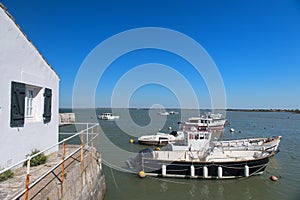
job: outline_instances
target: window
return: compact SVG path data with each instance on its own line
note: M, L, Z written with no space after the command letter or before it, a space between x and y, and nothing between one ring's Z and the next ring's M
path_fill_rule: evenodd
M27 85L23 83L17 82L11 82L11 106L10 127L24 127L24 124L28 122L29 123L40 122L49 123L51 120L51 112L52 90L45 87L44 93L40 91L44 88L32 85Z
M26 100L26 111L25 116L28 117L32 117L34 116L33 109L33 105L34 91L31 89L27 89Z
M209 134L207 132L205 135L205 139L209 139Z
M42 93L40 92L42 88L37 86L31 85L25 85L25 90L26 94L25 99L25 123L27 122L31 122L42 121Z

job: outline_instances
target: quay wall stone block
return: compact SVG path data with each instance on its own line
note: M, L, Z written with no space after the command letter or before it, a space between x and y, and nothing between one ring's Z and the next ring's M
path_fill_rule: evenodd
M63 185L57 184L43 199L56 200L60 199L65 200L69 199L80 200L99 200L104 199L105 194L106 190L105 178L98 162L99 153L94 149L93 149L85 154L84 158L82 163L77 163L70 169L66 172L67 174Z

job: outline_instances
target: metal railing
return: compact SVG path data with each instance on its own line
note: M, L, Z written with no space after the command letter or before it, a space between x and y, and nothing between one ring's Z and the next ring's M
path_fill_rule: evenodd
M81 163L83 160L84 148L85 146L89 146L94 147L94 141L99 135L100 131L99 124L97 123L72 123L72 125L86 125L86 128L76 133L63 133L61 134L68 135L68 134L72 136L70 136L57 143L52 145L53 146L48 147L41 151L33 155L29 156L25 159L18 162L6 168L1 170L0 173L1 174L9 170L19 167L25 163L27 163L26 166L26 173L25 190L24 190L14 199L18 199L18 196L23 195L25 200L29 200L29 194L30 188L40 181L39 180L43 178L43 175L30 185L30 179L31 173L30 175L31 168L32 168L30 164L32 159L42 154L47 152L55 147L63 146L62 147L62 153L61 160L57 166L61 164L61 177L55 177L59 179L62 185L65 179L65 170L66 152L67 142L74 138L78 136L80 137L80 144L77 144L81 147L72 150L69 154L71 156L76 153L80 150L80 157L79 162ZM84 136L86 136L86 140L84 140ZM91 137L88 136L90 135Z

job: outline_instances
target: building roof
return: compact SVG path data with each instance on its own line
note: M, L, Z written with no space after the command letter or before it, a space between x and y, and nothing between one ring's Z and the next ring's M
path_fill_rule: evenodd
M2 9L7 15L14 23L17 27L27 40L33 47L41 57L47 64L50 68L57 76L59 79L59 76L53 68L44 57L36 47L33 43L22 30L20 26L17 23L13 17L8 11L6 7L0 2L0 6Z

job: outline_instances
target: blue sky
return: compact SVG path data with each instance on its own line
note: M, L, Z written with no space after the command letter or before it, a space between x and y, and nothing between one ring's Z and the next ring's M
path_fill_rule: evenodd
M295 0L245 1L240 0L222 1L178 1L138 0L82 1L30 0L26 1L2 0L2 2L13 16L22 29L60 76L60 107L71 107L73 86L76 75L82 63L88 54L101 42L116 34L130 29L144 27L159 27L171 29L182 33L192 38L204 47L217 66L223 80L226 93L228 108L300 108L300 91L299 87L300 63L300 1ZM103 107L109 107L112 90L120 78L133 67L147 63L160 63L173 67L189 80L198 98L201 107L210 107L210 99L207 87L201 76L196 75L189 63L173 54L153 49L133 52L122 56L112 64L101 78L96 93L96 106ZM178 107L180 99L166 87L156 84L149 84L138 88L132 95L130 101L130 107L150 107L154 104L160 104L166 107ZM148 74L141 74L141 79ZM173 83L176 87L176 79Z

